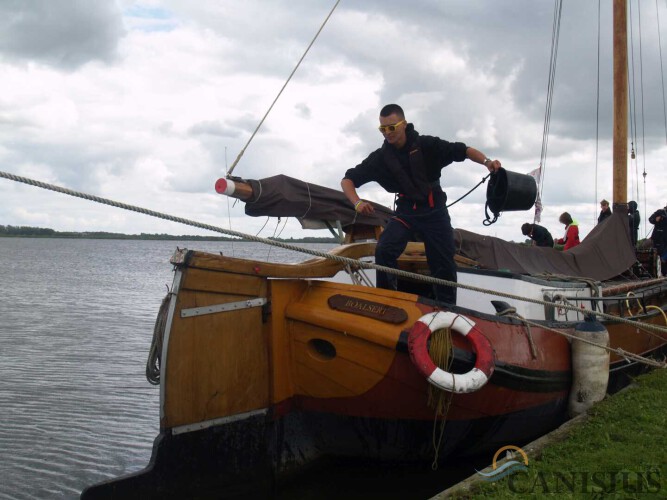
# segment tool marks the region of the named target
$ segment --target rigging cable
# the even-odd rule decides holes
[[[667,105],[665,95],[665,87],[663,63],[661,37],[660,22],[658,0],[656,0],[656,14],[658,35],[661,76],[663,107],[663,116],[665,128],[665,141],[667,145]],[[647,214],[646,180],[647,174],[644,168],[643,174],[644,202],[644,213]],[[644,217],[644,234],[647,234],[646,217]]]
[[[664,70],[663,65],[662,46],[661,41],[660,18],[659,13],[658,0],[655,1],[656,8],[657,30],[658,35],[659,55],[660,60],[661,76],[662,91],[663,103],[663,115],[665,130],[665,141],[667,145],[667,105],[665,97],[665,91]],[[647,175],[644,171],[644,177]]]
[[[630,164],[635,164],[635,173],[637,170],[637,155],[638,151],[637,134],[637,118],[636,92],[634,53],[634,32],[633,28],[634,24],[632,14],[632,2],[630,2],[628,7],[629,9],[629,26],[630,32],[629,41],[630,64],[627,70],[628,89],[631,89],[631,98],[628,99],[630,117],[629,121],[630,129],[630,141],[631,145]],[[632,178],[633,186],[636,179]],[[632,185],[630,191],[634,192]]]
[[[228,196],[227,199],[227,206],[228,224],[230,229],[232,229],[231,212],[230,201]],[[228,171],[227,154],[227,148],[225,145],[225,166],[226,172]],[[234,242],[232,239],[231,249],[232,247],[232,256],[235,256],[235,251]]]
[[[555,0],[554,13],[554,17],[552,29],[552,38],[550,62],[544,123],[539,169],[540,174],[539,179],[538,196],[541,200],[543,194],[544,180],[546,168],[546,161],[548,145],[548,140],[554,87],[560,25],[562,9],[562,0]],[[534,219],[537,220],[537,212]]]
[[[595,155],[595,180],[593,220],[594,226],[597,221],[597,211],[598,189],[598,170],[599,148],[599,123],[600,101],[600,38],[601,16],[601,0],[598,0],[598,16],[597,39],[597,81],[596,104],[596,132]]]
[[[537,179],[538,185],[538,194],[537,198],[540,202],[540,210],[536,210],[534,218],[535,223],[539,221],[541,209],[541,201],[543,193],[545,172],[546,170],[546,162],[551,112],[552,107],[557,57],[559,35],[560,31],[560,22],[562,10],[562,0],[556,0],[554,7],[554,18],[552,30],[552,40],[546,104],[541,153]]]
[[[641,136],[642,140],[642,158],[643,168],[645,172],[646,155],[645,136],[645,122],[644,99],[643,72],[643,57],[642,34],[641,11],[641,2],[638,1],[638,14],[639,46],[640,82],[641,112],[642,128],[642,132]],[[637,164],[635,164],[635,168],[637,181],[637,197],[639,197]]]
[[[232,165],[227,174],[228,178],[230,176],[250,143],[253,139],[284,90],[297,70],[312,46],[316,40],[341,0],[337,0],[317,32],[286,81],[282,87],[274,100],[259,123],[246,144],[241,150]]]
[[[632,142],[631,156],[630,161],[633,162],[635,167],[630,192],[633,197],[640,203],[638,162],[639,148],[635,149],[638,145],[637,106],[636,102],[637,86],[634,80],[635,71],[634,66],[634,38],[632,16],[632,5],[630,2],[630,26],[631,34],[630,39],[632,60],[632,69],[627,71],[632,72],[632,99],[630,102],[630,108],[631,118],[630,122],[631,130],[635,127],[633,132],[631,132]],[[646,191],[645,187],[646,175],[645,132],[644,88],[643,83],[643,54],[641,13],[640,1],[637,6],[639,50],[639,77],[640,81],[639,85],[641,122],[642,130],[641,136],[642,142],[641,148],[642,156],[644,187],[644,205],[646,214]],[[628,81],[630,84],[630,74],[628,74]]]

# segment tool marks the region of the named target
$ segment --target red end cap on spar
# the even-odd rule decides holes
[[[222,194],[229,194],[227,191],[229,184],[231,182],[224,178],[220,178],[216,181],[215,185],[215,189],[217,193]],[[233,192],[233,187],[232,190]]]
[[[216,192],[222,195],[230,196],[245,201],[253,198],[253,191],[251,185],[247,182],[241,180],[235,181],[228,178],[219,178],[215,184],[215,188]]]

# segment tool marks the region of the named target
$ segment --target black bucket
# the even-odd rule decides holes
[[[496,215],[502,212],[527,210],[533,207],[537,196],[537,186],[535,180],[532,176],[508,171],[501,167],[497,172],[491,174],[486,195],[488,209]]]

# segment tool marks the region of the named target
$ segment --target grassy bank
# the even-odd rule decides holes
[[[561,432],[563,440],[553,439],[543,448],[529,453],[527,470],[518,470],[497,481],[476,481],[448,490],[446,498],[464,499],[473,498],[515,499],[519,497],[544,498],[667,498],[667,369],[657,369],[636,379],[636,384],[622,392],[607,398],[590,410],[588,416]],[[523,465],[525,460],[518,452],[513,459]]]

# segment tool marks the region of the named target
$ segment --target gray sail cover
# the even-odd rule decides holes
[[[615,213],[610,217],[596,226],[578,246],[566,251],[524,245],[489,236],[484,236],[462,229],[455,229],[456,248],[459,254],[477,261],[482,268],[504,270],[520,274],[553,274],[587,278],[602,281],[618,276],[630,268],[636,260],[628,228],[627,215]],[[296,217],[305,229],[325,228],[327,223],[334,227],[339,220],[344,229],[356,224],[384,227],[393,213],[389,208],[373,203],[376,212],[372,217],[358,214],[342,192],[282,175],[259,180],[250,180],[253,190],[253,199],[246,201],[245,214],[252,216]]]
[[[254,198],[246,202],[245,211],[246,215],[255,216],[293,217],[298,219],[303,227],[307,229],[314,229],[325,228],[327,223],[334,227],[339,220],[344,229],[354,224],[359,224],[384,227],[393,213],[390,209],[378,204],[374,203],[375,213],[371,216],[358,214],[351,203],[341,191],[306,182],[283,175],[279,175],[263,179],[246,181],[252,185]]]
[[[546,273],[588,278],[599,281],[610,279],[621,274],[630,268],[636,261],[636,256],[630,237],[627,214],[615,213],[602,223],[597,225],[579,245],[566,251],[562,251],[546,247],[530,247],[488,236],[484,236],[461,229],[455,230],[456,247],[461,255],[478,261],[483,268],[505,270],[521,274],[541,274]]]

